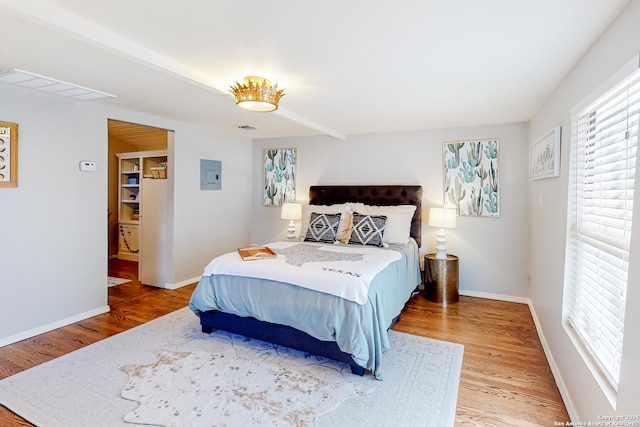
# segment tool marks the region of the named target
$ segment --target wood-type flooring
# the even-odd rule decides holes
[[[546,359],[527,305],[461,296],[460,302],[444,307],[428,301],[420,294],[416,294],[407,304],[394,330],[462,344],[465,348],[456,413],[456,426],[550,426],[557,422],[568,422],[569,418]],[[137,280],[137,263],[117,260],[110,262],[109,275],[132,279],[130,283],[109,288],[109,312],[0,348],[0,379],[4,378],[179,309],[186,306],[195,284],[175,290],[166,290],[141,285]],[[28,422],[0,405],[0,426],[32,426]]]

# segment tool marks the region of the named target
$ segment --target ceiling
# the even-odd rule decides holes
[[[353,134],[393,132],[528,121],[575,64],[630,0],[366,0],[328,0],[311,2],[296,0],[157,0],[150,2],[123,0],[1,0],[0,69],[17,68],[116,95],[116,98],[76,102],[95,102],[205,126],[252,139],[326,134],[342,140]],[[227,89],[246,75],[264,76],[286,90],[278,111],[271,113],[253,113],[238,109]],[[237,126],[252,125],[258,130],[246,131]]]
[[[168,143],[168,130],[149,126],[109,119],[108,122],[108,134],[109,142],[118,142],[127,144],[131,146],[136,147],[136,151],[143,151],[167,149]]]

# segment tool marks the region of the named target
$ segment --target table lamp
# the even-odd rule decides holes
[[[288,231],[287,238],[290,239],[295,239],[295,227],[294,220],[298,220],[301,219],[302,213],[302,205],[297,203],[282,203],[281,218],[284,219],[288,219],[290,220],[287,231]]]
[[[436,250],[436,259],[447,259],[446,250],[446,238],[444,228],[456,228],[456,209],[452,208],[430,208],[429,214],[428,225],[432,227],[436,227],[440,228],[437,241]]]

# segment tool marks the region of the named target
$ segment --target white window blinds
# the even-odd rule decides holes
[[[565,282],[564,319],[602,374],[616,391],[618,386],[623,336],[630,240],[631,236],[640,107],[640,72],[637,68],[618,84],[585,108],[581,109],[573,119],[569,185],[569,200]]]

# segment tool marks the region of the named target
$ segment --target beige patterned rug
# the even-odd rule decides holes
[[[233,425],[246,426],[264,423],[272,419],[275,425],[312,425],[318,416],[333,410],[348,398],[373,392],[372,388],[347,382],[335,369],[326,368],[311,373],[278,364],[259,354],[238,356],[231,345],[212,352],[172,352],[164,350],[157,351],[158,361],[148,365],[130,365],[120,368],[130,375],[130,380],[122,392],[122,397],[142,403],[137,409],[124,417],[125,421],[132,423],[160,425],[176,425],[175,419],[180,419],[179,424],[187,426],[197,426],[226,425],[233,420]]]
[[[250,425],[299,426],[453,426],[463,349],[460,345],[389,331],[392,347],[383,357],[383,381],[375,380],[372,375],[354,376],[346,365],[300,352],[220,331],[209,335],[201,333],[196,316],[186,308],[0,381],[0,403],[38,426],[132,426],[131,422],[173,426],[246,426]]]

